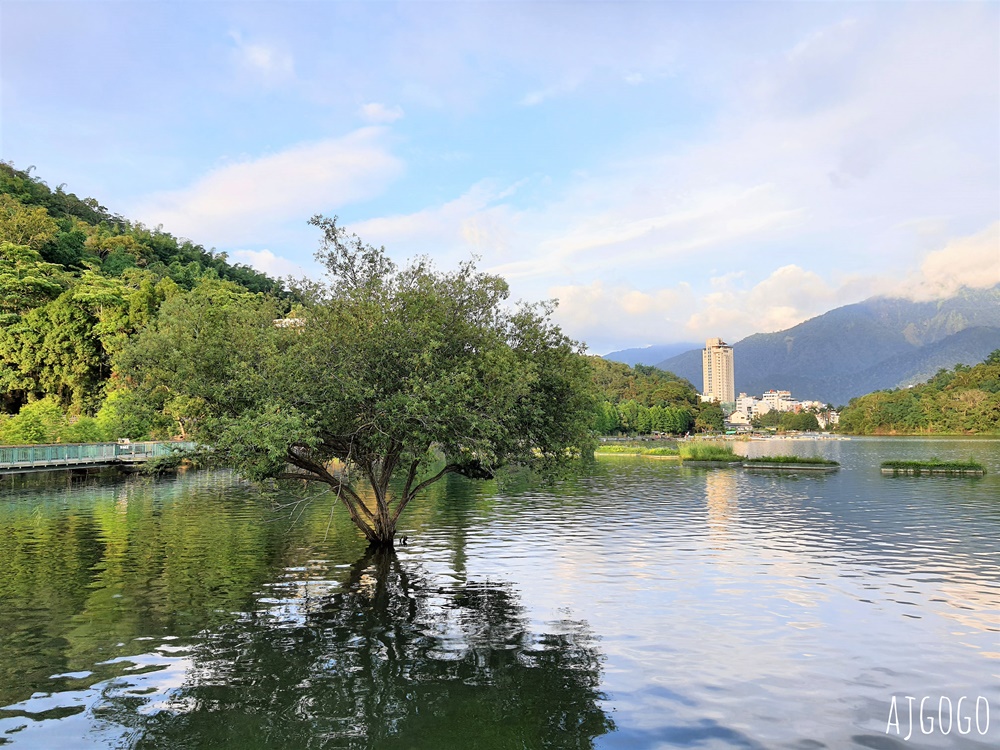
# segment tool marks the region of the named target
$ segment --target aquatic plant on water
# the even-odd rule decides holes
[[[712,444],[707,444],[703,445],[686,445],[681,447],[680,452],[682,459],[692,461],[725,461],[729,462],[741,460],[741,458],[735,454],[731,447],[722,445]]]

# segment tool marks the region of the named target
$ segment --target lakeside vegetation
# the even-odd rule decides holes
[[[821,428],[816,414],[809,411],[795,412],[791,411],[783,412],[772,410],[764,414],[754,416],[751,423],[754,428],[776,428],[777,432],[805,431],[819,431]]]
[[[593,453],[598,454],[631,455],[669,457],[680,457],[680,452],[677,448],[663,447],[646,447],[639,445],[608,445],[604,444],[597,447]]]
[[[709,444],[686,444],[680,447],[680,454],[683,461],[733,462],[742,460],[742,458],[735,453],[731,447],[727,445]]]
[[[1000,350],[996,350],[981,363],[974,366],[958,365],[952,370],[941,370],[927,382],[910,388],[875,392],[852,400],[840,415],[839,431],[854,434],[894,435],[925,434],[979,434],[1000,432]]]

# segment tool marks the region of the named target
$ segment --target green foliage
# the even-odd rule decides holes
[[[111,359],[129,338],[149,322],[159,305],[172,291],[173,283],[166,279],[157,283],[149,273],[136,271],[116,280],[87,269],[59,296],[22,314],[0,333],[0,388],[9,398],[21,403],[47,395],[56,396],[64,406],[78,411],[95,408],[102,396],[103,387],[111,373]]]
[[[152,439],[165,439],[174,436],[173,420],[162,412],[162,400],[158,411],[156,399],[145,398],[125,388],[119,388],[108,393],[96,415],[95,420],[102,434],[108,439],[128,438],[133,440]]]
[[[103,430],[97,420],[92,417],[83,416],[78,418],[75,422],[69,423],[60,436],[60,442],[71,443],[96,443],[108,441],[109,438]]]
[[[0,245],[0,324],[8,325],[17,321],[21,315],[56,298],[68,286],[68,280],[60,267],[43,261],[39,253],[27,246],[4,241]]]
[[[52,396],[24,405],[17,415],[5,417],[0,423],[0,444],[7,445],[60,443],[78,443],[101,442],[107,440],[107,435],[95,419],[88,417],[68,418],[56,399]]]
[[[597,357],[588,357],[594,373],[593,378],[604,399],[614,405],[630,399],[645,407],[674,405],[679,406],[687,405],[693,407],[698,403],[697,393],[688,381],[682,379],[671,373],[649,366],[637,365],[633,368],[627,365]]]
[[[695,422],[695,427],[698,432],[719,432],[723,431],[725,418],[722,409],[718,404],[712,403],[703,404]]]
[[[810,412],[780,412],[776,410],[772,410],[766,413],[753,418],[752,423],[753,427],[776,427],[780,432],[791,431],[816,431],[820,429],[818,420],[816,415]]]
[[[700,461],[721,461],[730,462],[742,459],[734,453],[732,446],[707,443],[705,444],[685,444],[680,447],[680,454],[683,460]]]
[[[600,393],[592,428],[599,434],[612,434],[620,432],[647,434],[658,432],[673,434],[685,434],[694,428],[695,416],[700,409],[697,393],[689,383],[668,372],[644,365],[630,366],[596,357],[589,357],[594,384]]]
[[[6,420],[0,427],[0,444],[9,445],[55,443],[66,426],[66,417],[56,400],[50,397],[24,406],[17,415]]]
[[[54,239],[59,228],[58,224],[48,214],[44,208],[30,208],[9,195],[0,193],[0,242],[27,246],[36,250]]]
[[[81,199],[58,188],[54,191],[38,179],[8,163],[0,161],[0,413],[16,413],[24,404],[51,396],[68,412],[94,414],[115,374],[111,362],[119,350],[155,317],[163,301],[207,282],[226,280],[237,293],[267,293],[283,300],[285,309],[293,296],[277,282],[245,266],[231,265],[226,257],[156,229],[150,229],[113,214],[92,199]],[[164,403],[154,403],[155,419],[145,409],[138,419],[115,417],[116,426],[135,438],[170,431],[170,424],[183,436],[186,423],[196,416],[193,403],[176,402],[164,413]]]
[[[862,434],[932,433],[986,433],[1000,431],[1000,349],[989,355],[984,362],[973,367],[958,365],[951,371],[941,370],[926,383],[911,388],[892,391],[878,391],[851,401],[841,413],[839,431]]]
[[[466,263],[451,273],[439,272],[424,258],[399,269],[384,253],[345,233],[334,221],[318,217],[311,222],[325,233],[319,257],[329,271],[329,282],[303,290],[297,326],[275,326],[281,308],[273,299],[247,294],[225,281],[203,281],[188,294],[163,302],[156,320],[125,348],[115,362],[132,394],[164,412],[187,419],[185,430],[210,443],[248,478],[289,477],[287,463],[298,469],[292,476],[326,482],[336,491],[355,522],[372,543],[391,543],[398,515],[420,490],[451,472],[484,479],[508,463],[555,470],[591,448],[589,434],[595,407],[589,363],[550,320],[552,307],[544,304],[507,308],[507,283]],[[391,478],[406,480],[402,491],[389,489]],[[444,456],[443,469],[434,470],[435,456]],[[331,460],[341,461],[342,471],[330,471]]]
[[[661,447],[646,447],[638,445],[614,445],[602,444],[595,449],[595,454],[613,454],[634,455],[657,456],[679,456],[679,452],[677,448]]]

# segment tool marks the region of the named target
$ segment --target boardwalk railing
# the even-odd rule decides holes
[[[168,455],[175,452],[192,450],[197,446],[192,442],[149,442],[31,445],[15,446],[0,446],[0,472],[43,470],[82,466],[104,466],[140,463],[154,457]]]

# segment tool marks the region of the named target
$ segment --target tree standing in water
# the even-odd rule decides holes
[[[453,272],[440,272],[424,257],[399,268],[384,252],[349,234],[332,219],[316,216],[309,222],[324,232],[317,258],[327,270],[327,282],[302,284],[302,304],[289,319],[277,320],[277,308],[264,297],[232,296],[217,285],[165,303],[158,319],[120,359],[120,368],[136,392],[158,393],[163,402],[182,403],[198,418],[188,420],[194,432],[249,479],[292,478],[328,484],[371,545],[392,546],[399,515],[421,491],[451,473],[484,480],[509,463],[554,469],[578,457],[589,444],[594,404],[589,367],[580,345],[567,338],[551,320],[552,303],[509,306],[507,282],[466,262]]]

